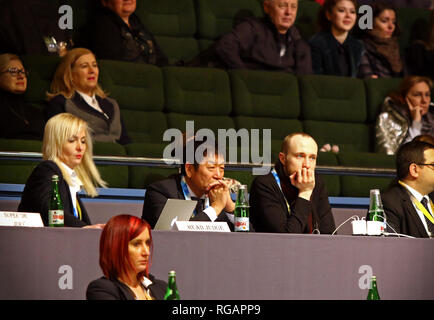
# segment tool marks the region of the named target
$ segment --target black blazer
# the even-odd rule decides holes
[[[323,31],[314,35],[309,41],[311,47],[312,63],[313,72],[316,74],[343,76],[348,76],[342,72],[339,63],[338,45],[336,40],[330,31]],[[349,59],[350,77],[357,77],[359,73],[359,69],[362,57],[365,52],[363,42],[349,35],[343,44],[349,52]]]
[[[91,282],[88,286],[86,292],[86,300],[135,300],[135,295],[128,286],[121,282],[117,280],[111,280],[105,277],[102,277]],[[149,287],[151,294],[151,296],[157,300],[163,300],[167,288],[167,284],[165,281],[156,279],[153,275],[149,275],[149,279],[153,282]]]
[[[79,93],[75,92],[73,96],[69,100],[71,100],[75,106],[84,116],[77,114],[74,115],[83,118],[97,135],[110,135],[114,128],[120,125],[120,137],[116,141],[121,144],[127,144],[131,142],[124,124],[123,119],[120,113],[119,106],[115,107],[112,103],[118,103],[112,99],[106,98],[102,98],[96,95],[96,99],[100,107],[104,114],[96,110],[85,101]],[[48,107],[44,110],[46,122],[52,117],[60,113],[68,112],[66,109],[66,105],[67,99],[61,94],[59,94],[51,99],[48,103]],[[113,121],[119,117],[119,122]],[[97,125],[102,122],[105,125]]]
[[[21,212],[39,212],[43,221],[45,226],[48,226],[48,209],[52,183],[52,175],[59,175],[59,192],[64,208],[64,223],[66,227],[82,227],[91,224],[88,214],[78,194],[77,197],[82,213],[82,220],[80,220],[74,216],[73,209],[72,199],[68,184],[63,178],[62,172],[55,162],[47,160],[40,163],[33,171],[27,181],[24,189],[18,209]]]
[[[287,199],[292,211],[288,211],[287,205],[284,197],[271,171],[269,174],[256,177],[252,184],[250,194],[250,220],[256,232],[285,233],[308,233],[308,217],[312,211],[313,227],[319,229],[322,234],[331,234],[335,229],[335,224],[334,219],[328,199],[328,195],[325,184],[321,177],[315,174],[315,187],[313,191],[311,201],[306,200],[298,197],[298,190],[294,187],[294,195],[293,199]],[[279,174],[281,182],[284,178]],[[279,173],[278,167],[276,164],[276,169]]]
[[[146,220],[150,224],[153,229],[168,199],[185,199],[182,190],[180,180],[181,182],[181,174],[176,174],[168,178],[151,184],[146,190],[142,214],[142,219]],[[219,222],[227,222],[231,230],[233,231],[233,225],[227,217],[224,211],[218,215],[216,221]],[[211,221],[205,212],[200,212],[195,217],[190,219],[196,221]]]
[[[397,183],[396,183],[382,195],[382,200],[387,222],[396,232],[419,238],[429,238],[428,234],[410,198],[410,195],[404,187]],[[388,225],[387,232],[394,233]]]

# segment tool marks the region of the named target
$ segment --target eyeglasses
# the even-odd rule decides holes
[[[11,68],[9,68],[2,72],[0,74],[8,73],[13,77],[18,77],[16,76],[21,75],[26,77],[30,74],[29,73],[27,70],[23,69],[19,69],[15,67]]]
[[[417,165],[422,166],[427,166],[432,169],[434,170],[434,163],[417,163]]]

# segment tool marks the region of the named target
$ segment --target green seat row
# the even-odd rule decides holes
[[[332,153],[319,153],[318,165],[365,167],[394,167],[394,157],[374,153],[374,140],[373,127],[378,109],[387,93],[397,88],[401,79],[376,79],[364,80],[339,77],[310,75],[297,77],[291,74],[261,71],[237,70],[226,71],[218,69],[175,67],[160,68],[152,65],[103,60],[99,62],[101,86],[119,103],[126,128],[133,142],[125,146],[114,144],[96,144],[95,154],[161,158],[167,142],[163,141],[163,133],[168,129],[176,128],[183,133],[186,129],[186,121],[194,121],[194,129],[210,128],[218,138],[218,129],[233,129],[237,132],[247,128],[251,138],[252,129],[271,129],[271,156],[270,161],[274,162],[280,149],[281,140],[290,132],[303,131],[312,135],[321,147],[325,143],[337,144],[342,152],[336,155]],[[30,55],[22,58],[26,67],[30,70],[29,87],[25,97],[28,103],[44,108],[46,92],[59,59],[55,57]],[[106,165],[101,166],[104,178],[114,187],[144,188],[152,181],[166,174],[166,169],[135,166],[120,166]],[[332,196],[367,196],[367,188],[373,186],[384,187],[390,179],[381,179],[381,185],[372,177],[360,177],[324,175]],[[40,144],[25,145],[5,140],[0,146],[1,151],[40,151]],[[24,183],[26,179],[10,170],[2,170],[1,182]],[[253,177],[248,172],[238,171],[227,174],[243,178],[249,185]],[[259,143],[258,155],[262,155],[262,143]],[[22,169],[19,174],[25,175]]]
[[[136,13],[149,30],[154,34],[161,47],[172,63],[179,60],[188,61],[194,57],[222,35],[231,31],[232,27],[243,17],[252,16],[260,17],[264,15],[262,4],[263,0],[139,0],[137,4]],[[51,0],[55,9],[63,5],[70,5],[73,10],[73,27],[72,34],[76,44],[80,44],[82,40],[93,41],[87,38],[87,26],[91,20],[99,0],[92,1],[86,0]],[[399,41],[403,52],[415,38],[419,36],[426,26],[429,19],[429,10],[413,8],[398,8],[398,18],[400,23],[401,35]],[[317,31],[317,16],[321,6],[313,1],[299,1],[299,8],[295,24],[304,38],[308,39]]]

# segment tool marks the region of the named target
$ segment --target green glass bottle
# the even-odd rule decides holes
[[[234,221],[234,231],[239,232],[249,232],[249,204],[247,198],[247,185],[240,185],[238,189],[237,199],[235,204]]]
[[[52,175],[52,185],[50,198],[48,210],[48,225],[51,227],[64,227],[64,210],[62,201],[60,197],[58,183],[59,179],[57,175]]]
[[[173,271],[169,271],[168,282],[168,284],[166,292],[164,298],[164,300],[180,300],[180,298],[176,283],[176,272],[172,270]]]
[[[377,287],[376,276],[372,276],[371,281],[370,288],[367,296],[367,300],[380,300],[380,298]]]
[[[386,230],[386,218],[383,207],[382,203],[379,189],[371,189],[370,192],[370,201],[368,219],[367,230],[368,235],[382,235]]]

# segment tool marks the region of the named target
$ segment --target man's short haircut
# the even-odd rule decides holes
[[[426,142],[429,143],[434,146],[434,136],[433,136],[429,134],[422,134],[417,136],[413,139],[413,140]]]
[[[290,143],[292,138],[299,135],[306,138],[310,138],[315,141],[313,138],[313,137],[306,133],[302,132],[296,132],[290,134],[285,137],[281,145],[281,152],[285,154],[285,156],[288,152]]]
[[[212,152],[216,155],[223,155],[218,148],[218,144],[216,140],[212,141],[199,141],[192,137],[187,140],[185,134],[183,134],[183,150],[181,162],[181,174],[186,175],[185,165],[188,163],[194,165],[195,169],[202,163],[203,159],[207,157],[210,150]],[[196,152],[199,148],[203,148],[204,150],[202,155],[200,155],[196,159]],[[193,151],[193,155],[188,154],[190,150]],[[189,142],[192,144],[189,150]],[[188,160],[193,159],[193,162]]]
[[[424,155],[424,151],[428,149],[434,149],[434,146],[426,142],[414,140],[401,145],[397,152],[396,157],[396,165],[397,175],[398,179],[403,179],[407,177],[409,173],[409,168],[412,163],[421,164],[419,163],[424,163],[425,159]]]

